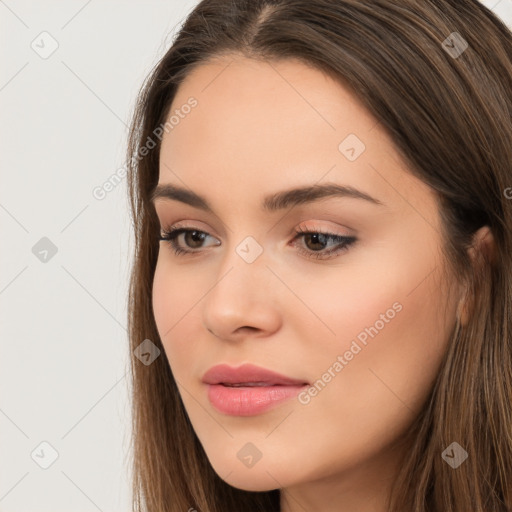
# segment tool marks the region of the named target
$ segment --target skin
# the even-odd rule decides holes
[[[154,204],[162,229],[179,224],[209,233],[202,245],[181,234],[177,242],[197,255],[175,255],[168,241],[161,241],[153,288],[153,305],[156,324],[187,413],[214,470],[231,486],[253,491],[281,488],[281,507],[284,512],[312,511],[383,512],[392,481],[409,447],[392,447],[419,413],[433,385],[455,321],[462,290],[454,280],[443,275],[439,209],[432,189],[410,174],[389,137],[349,91],[319,71],[294,60],[269,63],[231,55],[201,65],[190,74],[177,92],[172,111],[194,96],[199,104],[164,136],[161,147],[159,184],[169,183],[184,186],[207,198],[215,212],[215,216],[174,200],[159,199]],[[213,365],[224,363],[235,366],[248,362],[312,383],[318,380],[365,328],[372,326],[397,302],[403,308],[389,321],[307,405],[294,398],[269,411],[252,417],[237,417],[219,413],[209,401],[201,377]],[[268,214],[259,207],[264,195],[294,187],[328,181],[354,187],[385,203],[379,206],[359,199],[334,197]],[[307,258],[321,247],[306,237],[295,237],[296,227],[356,236],[356,243],[328,259]],[[367,147],[355,161],[349,161],[337,147],[348,134],[355,134]],[[264,252],[250,265],[235,250],[248,235],[256,239]],[[261,459],[249,469],[238,459],[237,452],[250,441],[263,453]],[[328,241],[324,253],[336,247],[336,241]]]

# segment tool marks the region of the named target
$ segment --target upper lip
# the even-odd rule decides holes
[[[296,386],[309,384],[303,380],[291,378],[267,369],[250,364],[244,364],[235,368],[225,364],[221,364],[212,367],[203,375],[202,382],[209,384],[232,384],[255,383],[263,383],[269,385],[292,385]]]

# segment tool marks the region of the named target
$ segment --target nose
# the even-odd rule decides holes
[[[202,302],[202,313],[203,323],[207,330],[219,338],[226,341],[239,341],[248,337],[265,337],[279,329],[281,318],[279,307],[276,278],[266,265],[265,257],[260,257],[251,263],[247,262],[234,251],[226,260],[213,285]]]

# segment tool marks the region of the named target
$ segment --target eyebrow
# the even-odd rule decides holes
[[[297,205],[309,203],[325,198],[334,197],[346,197],[364,200],[376,205],[383,205],[382,202],[363,192],[350,186],[346,186],[333,183],[326,183],[328,184],[305,186],[273,193],[265,197],[262,203],[262,210],[269,212],[273,212]],[[153,204],[157,199],[175,200],[205,211],[214,214],[213,209],[206,199],[191,190],[170,184],[163,184],[155,187],[150,196],[150,200]]]

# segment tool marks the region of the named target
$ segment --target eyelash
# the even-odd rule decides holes
[[[304,230],[298,227],[295,231],[295,236],[293,240],[297,239],[309,234],[320,234],[338,243],[339,248],[328,251],[313,251],[301,248],[300,247],[299,252],[309,258],[316,259],[325,259],[338,256],[346,251],[357,239],[352,236],[344,236],[316,230]],[[207,235],[209,234],[198,229],[190,228],[175,227],[168,230],[163,229],[163,233],[158,240],[168,242],[176,255],[196,254],[199,251],[187,250],[180,247],[176,244],[176,239],[181,233],[195,232]]]

